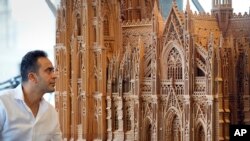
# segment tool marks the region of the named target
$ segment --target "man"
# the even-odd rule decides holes
[[[0,141],[57,141],[62,140],[58,117],[57,113],[53,106],[44,100],[43,95],[46,93],[55,91],[55,85],[56,75],[54,71],[54,68],[51,62],[47,57],[46,53],[39,50],[35,50],[27,53],[22,59],[20,69],[22,79],[22,83],[14,89],[8,90],[0,95]]]

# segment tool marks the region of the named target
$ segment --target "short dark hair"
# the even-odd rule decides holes
[[[38,58],[45,57],[47,57],[47,53],[41,50],[33,50],[35,51],[31,51],[27,53],[26,54],[22,59],[21,63],[20,70],[22,81],[22,82],[26,82],[28,79],[28,73],[33,72],[37,72],[38,68],[39,70],[39,65],[37,63]]]

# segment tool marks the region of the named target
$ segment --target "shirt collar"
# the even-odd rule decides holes
[[[22,86],[22,84],[19,84],[15,89],[16,94],[15,92],[14,98],[19,100],[24,101],[24,96]],[[41,99],[41,102],[45,101],[44,100],[43,96]]]
[[[20,84],[15,88],[15,92],[16,92],[14,96],[14,98],[20,100],[24,101],[23,90],[22,89],[22,85]]]

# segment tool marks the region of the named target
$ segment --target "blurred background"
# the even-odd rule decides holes
[[[47,52],[50,59],[54,64],[54,56],[53,47],[55,44],[55,24],[56,18],[52,11],[50,4],[54,6],[59,5],[59,0],[52,0],[48,1],[44,0],[0,0],[0,91],[4,89],[9,88],[15,86],[20,82],[19,71],[19,65],[23,55],[31,50],[39,49],[43,50]],[[45,94],[45,98],[53,104],[53,94]]]
[[[52,62],[54,62],[54,50],[53,48],[55,44],[55,24],[56,19],[55,12],[56,9],[60,3],[60,0],[0,0],[0,90],[16,84],[21,79],[18,77],[19,73],[19,66],[22,56],[30,50],[39,49],[43,50],[47,52]],[[198,11],[202,10],[210,13],[211,8],[212,0],[190,0],[191,9],[194,11]],[[250,0],[233,0],[234,13],[245,12],[250,13]],[[167,7],[171,6],[171,0],[160,0],[160,7],[163,14],[166,18],[167,15]],[[179,9],[185,9],[187,0],[177,0],[178,4],[182,7]],[[49,100],[54,99],[48,95],[47,98]],[[52,100],[52,105],[54,100]]]
[[[37,49],[41,49],[47,51],[50,58],[53,60],[53,47],[55,43],[55,17],[49,7],[45,0],[0,0],[0,62],[0,82],[4,81],[19,74],[19,64],[23,55],[31,50]],[[56,1],[53,2],[56,4]]]

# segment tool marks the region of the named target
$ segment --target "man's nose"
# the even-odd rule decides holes
[[[55,79],[59,77],[59,75],[58,71],[54,71],[52,75],[53,79],[54,77]]]

